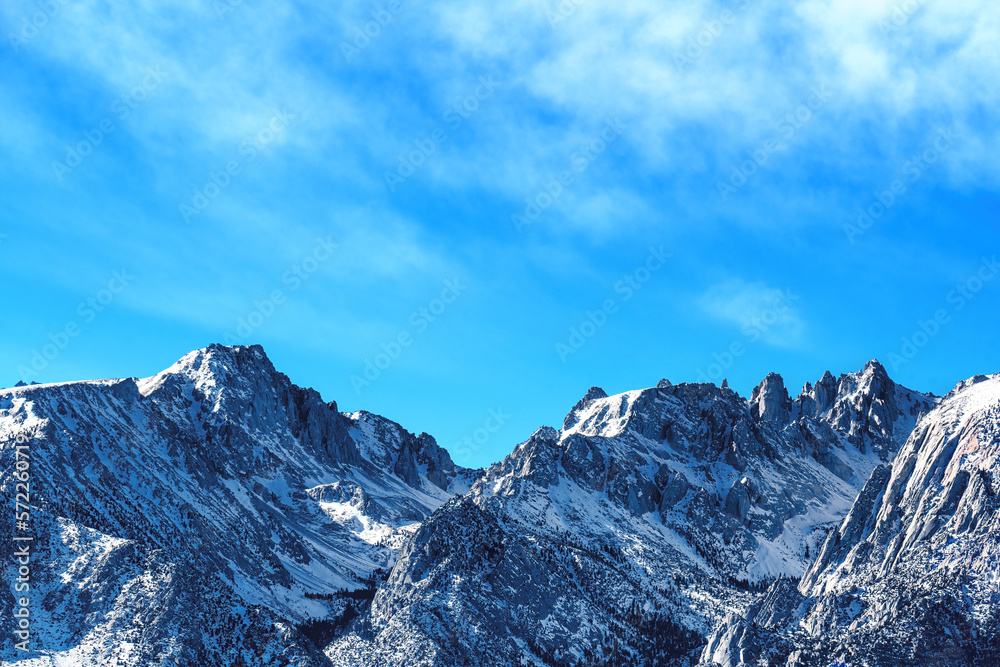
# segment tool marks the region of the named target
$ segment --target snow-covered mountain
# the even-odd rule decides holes
[[[344,414],[313,391],[295,386],[271,364],[260,347],[212,347],[191,353],[155,377],[29,386],[0,390],[0,465],[4,497],[15,498],[15,444],[19,436],[28,437],[32,501],[32,660],[11,646],[13,617],[5,612],[0,622],[4,640],[2,664],[71,665],[329,665],[315,646],[363,607],[376,581],[393,565],[403,544],[422,521],[454,495],[466,492],[479,473],[459,468],[428,434],[414,436],[392,421],[364,412]],[[3,609],[13,608],[14,583],[2,589]],[[5,558],[5,582],[15,582],[17,562]]]
[[[724,385],[659,383],[658,387],[611,396],[593,387],[568,414],[560,430],[541,428],[476,483],[470,493],[446,504],[418,528],[365,616],[326,650],[335,665],[475,665],[487,654],[494,665],[661,665],[701,647],[703,640],[728,614],[742,612],[774,579],[801,577],[825,534],[845,516],[871,472],[888,461],[937,399],[895,385],[876,361],[859,372],[835,379],[829,373],[792,401],[780,376],[771,373],[746,400]]]
[[[1000,448],[1000,376],[973,378],[942,399],[897,386],[877,361],[837,379],[829,373],[791,398],[780,375],[769,374],[747,399],[723,385],[669,383],[613,396],[593,387],[569,412],[559,429],[543,427],[485,472],[459,468],[434,441],[369,412],[344,413],[275,370],[261,348],[213,346],[190,354],[156,377],[26,386],[0,390],[0,464],[3,493],[15,497],[16,442],[28,440],[32,498],[32,653],[24,655],[5,642],[0,660],[17,665],[270,665],[391,667],[481,665],[678,665],[682,664],[824,666],[842,657],[857,665],[1000,665],[998,452]],[[3,608],[15,606],[16,560],[4,563]],[[0,631],[11,638],[15,620],[5,613]]]
[[[922,419],[890,466],[877,468],[846,518],[828,537],[799,584],[780,582],[743,615],[731,615],[712,637],[703,660],[718,665],[827,665],[836,657],[858,667],[977,666],[1000,665],[1000,399],[1000,376],[979,376],[958,385],[935,410]]]

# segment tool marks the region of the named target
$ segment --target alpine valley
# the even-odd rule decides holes
[[[368,412],[344,413],[277,371],[259,346],[213,346],[192,352],[155,377],[24,386],[0,390],[0,486],[12,505],[25,471],[30,473],[30,526],[10,526],[10,537],[30,537],[30,592],[17,589],[19,561],[4,557],[2,662],[19,666],[278,665],[341,667],[686,666],[997,666],[1000,658],[1000,375],[972,377],[942,399],[897,385],[877,361],[837,378],[828,372],[793,398],[779,375],[768,374],[747,399],[726,385],[669,383],[612,396],[594,386],[572,407],[559,428],[541,427],[486,471],[463,469],[430,437]],[[30,647],[16,647],[22,624],[11,611],[30,596]]]

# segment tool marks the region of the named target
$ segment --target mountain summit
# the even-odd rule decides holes
[[[18,387],[0,391],[0,464],[13,470],[17,437],[25,436],[29,445],[37,550],[33,573],[35,642],[51,654],[78,664],[242,664],[261,664],[267,655],[282,655],[292,664],[328,664],[308,636],[317,618],[330,627],[351,617],[361,598],[350,592],[372,588],[379,573],[391,567],[406,538],[422,520],[457,493],[466,492],[477,473],[457,467],[428,434],[413,435],[394,422],[369,413],[343,414],[313,390],[297,387],[275,369],[260,346],[213,346],[190,353],[155,377]],[[7,477],[3,487],[13,495],[14,480]]]

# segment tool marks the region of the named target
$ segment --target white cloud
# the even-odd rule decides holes
[[[781,289],[770,287],[762,282],[749,283],[741,279],[731,279],[711,287],[698,300],[698,304],[705,313],[717,320],[738,326],[742,332],[755,332],[764,342],[777,347],[795,347],[801,343],[806,326],[796,305],[800,297],[793,288]]]
[[[161,170],[165,188],[180,186],[182,196],[276,110],[288,106],[300,116],[283,139],[283,152],[327,175],[329,182],[373,197],[386,195],[383,173],[414,140],[441,124],[443,111],[484,73],[494,72],[504,85],[413,178],[451,189],[482,189],[510,200],[513,213],[610,116],[621,115],[632,128],[623,140],[633,167],[663,180],[724,177],[745,152],[772,134],[780,119],[797,108],[815,84],[825,81],[834,95],[797,141],[795,164],[782,163],[793,176],[801,163],[823,162],[854,179],[860,159],[873,171],[902,162],[937,125],[964,125],[966,139],[949,154],[946,166],[927,178],[955,186],[995,186],[1000,180],[1000,138],[983,128],[983,117],[995,118],[999,92],[992,80],[1000,69],[1000,9],[985,0],[928,3],[900,20],[897,9],[917,0],[810,0],[792,5],[774,0],[739,2],[622,0],[611,6],[589,0],[553,27],[545,15],[557,1],[434,3],[425,9],[407,5],[353,63],[346,63],[338,47],[375,7],[359,1],[338,5],[241,5],[220,20],[210,4],[193,0],[167,6],[147,0],[137,6],[80,0],[70,3],[18,56],[50,60],[79,71],[81,80],[103,81],[110,99],[141,80],[145,66],[160,65],[168,74],[168,80],[124,128],[148,158],[189,153],[204,162],[204,173]],[[642,210],[652,195],[641,184],[593,183],[572,196],[587,205],[571,229],[605,233],[619,229],[587,211]],[[8,27],[37,6],[25,0],[0,8]],[[681,68],[675,60],[700,39],[705,44],[690,63]],[[375,94],[357,87],[355,76],[382,82]],[[403,67],[415,86],[411,90],[395,78]],[[734,14],[721,24],[724,9]]]
[[[843,161],[872,149],[890,151],[910,144],[912,128],[928,116],[930,122],[958,124],[973,119],[985,109],[996,111],[997,88],[989,81],[1000,68],[1000,54],[986,45],[1000,42],[997,5],[981,1],[929,3],[910,15],[897,16],[910,0],[816,0],[792,6],[774,1],[750,2],[744,12],[734,8],[739,3],[683,2],[666,5],[638,0],[623,0],[612,7],[587,2],[550,32],[524,28],[541,41],[528,47],[500,32],[517,16],[527,27],[539,11],[529,12],[524,3],[494,7],[495,27],[492,35],[479,22],[474,46],[452,21],[436,26],[461,54],[481,58],[484,43],[506,44],[532,97],[569,114],[579,128],[610,113],[624,115],[644,133],[633,142],[636,152],[662,173],[681,173],[701,157],[677,131],[689,123],[705,126],[711,135],[697,147],[713,152],[712,162],[718,165],[771,133],[778,120],[797,107],[813,85],[824,81],[835,94],[810,132],[808,146],[821,149],[825,159]],[[679,69],[674,58],[701,37],[706,44],[690,65]],[[963,158],[968,164],[995,163],[987,149],[971,149]],[[722,9],[733,9],[735,16],[718,30]],[[873,127],[882,139],[872,145],[869,135]],[[542,136],[535,156],[543,153],[547,138]],[[714,24],[717,35],[705,31]]]

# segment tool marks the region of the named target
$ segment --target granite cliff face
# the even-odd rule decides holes
[[[890,465],[877,467],[845,519],[832,531],[797,587],[786,583],[772,587],[763,600],[741,615],[733,614],[713,635],[703,657],[706,663],[721,665],[827,665],[835,658],[870,667],[969,665],[1000,665],[1000,451],[1000,375],[976,377],[957,386],[936,409],[922,419]]]

